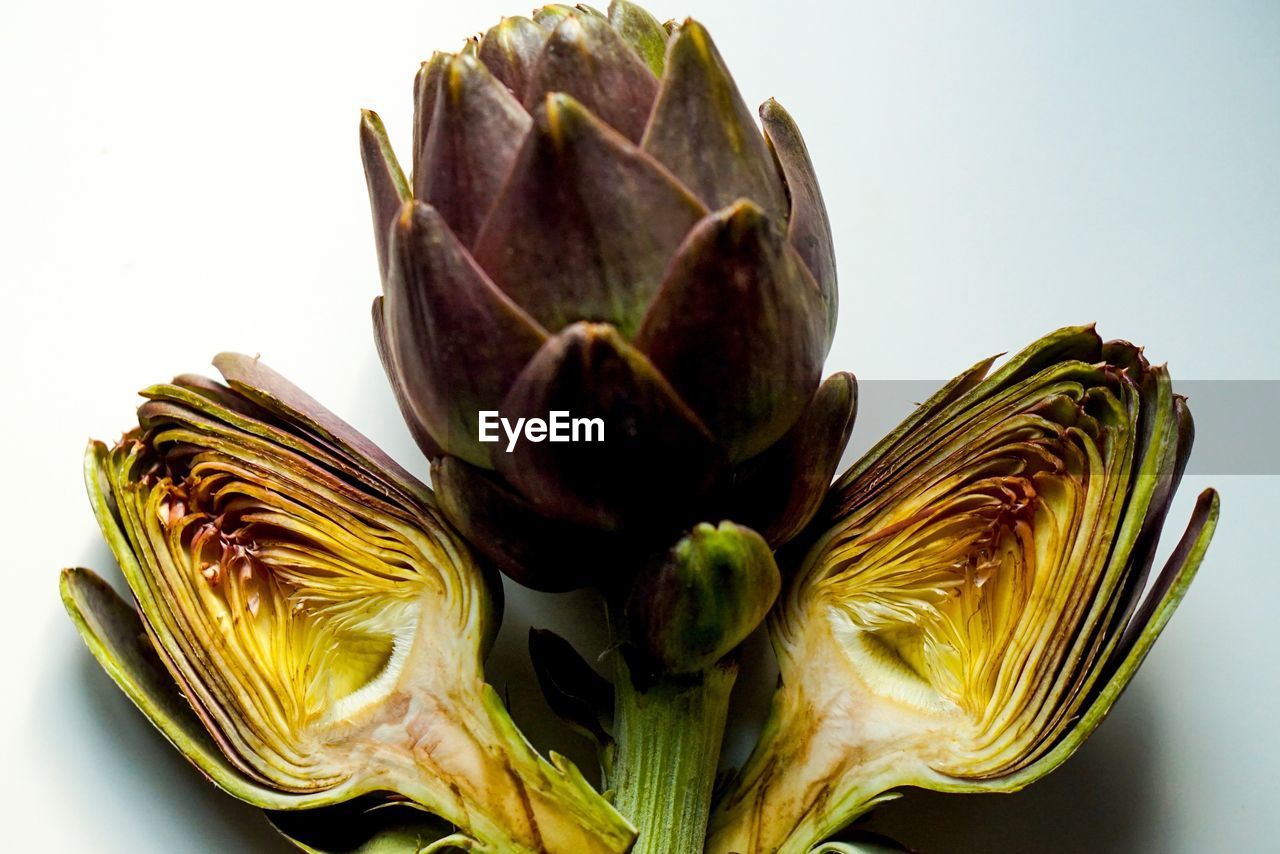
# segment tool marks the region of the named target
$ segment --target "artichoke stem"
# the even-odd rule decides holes
[[[703,849],[713,787],[728,709],[729,696],[737,674],[737,663],[713,665],[689,680],[662,679],[640,690],[634,683],[622,655],[618,656],[615,714],[616,758],[614,768],[615,806],[635,824],[639,835],[632,854],[700,854]]]

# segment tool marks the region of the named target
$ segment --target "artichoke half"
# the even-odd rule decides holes
[[[476,548],[519,581],[545,590],[597,584],[644,557],[664,550],[696,523],[728,518],[757,530],[775,547],[793,536],[816,511],[848,438],[855,395],[852,377],[840,373],[818,388],[836,317],[836,286],[830,228],[810,159],[794,121],[774,100],[760,107],[763,135],[705,29],[694,21],[664,26],[627,0],[614,0],[606,14],[585,7],[547,6],[529,18],[509,17],[455,54],[437,53],[416,76],[412,178],[404,176],[376,114],[365,112],[360,133],[385,293],[373,305],[380,352],[410,428],[429,457],[443,512]],[[603,423],[603,442],[480,441],[480,412],[495,412],[512,423],[560,412]]]
[[[1171,615],[1200,563],[1217,520],[1217,495],[1201,495],[1189,527],[1146,597],[1142,596],[1162,524],[1191,449],[1192,420],[1184,400],[1172,392],[1167,370],[1149,365],[1137,348],[1125,342],[1103,343],[1091,328],[1067,328],[1032,344],[988,378],[992,360],[982,362],[947,385],[853,467],[834,487],[817,536],[770,621],[782,679],[762,739],[713,815],[710,852],[801,852],[828,837],[897,787],[913,786],[944,791],[1013,791],[1039,778],[1066,759],[1107,713]]]
[[[625,851],[634,831],[562,757],[547,763],[528,746],[483,675],[482,658],[497,626],[499,605],[470,554],[443,523],[431,492],[335,416],[252,358],[224,354],[215,361],[227,384],[188,375],[147,389],[136,427],[113,447],[91,443],[85,473],[94,511],[138,604],[141,620],[88,570],[67,570],[62,580],[63,600],[95,655],[125,691],[180,750],[222,789],[261,808],[290,810],[344,803],[363,796],[409,803],[458,827],[446,842],[486,851]],[[415,851],[428,841],[410,833],[403,850]]]

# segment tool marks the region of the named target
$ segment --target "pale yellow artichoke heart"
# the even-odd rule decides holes
[[[1159,532],[1189,452],[1193,428],[1184,400],[1173,394],[1166,370],[1152,366],[1127,342],[1102,343],[1090,327],[1060,329],[1030,346],[989,377],[990,361],[980,363],[940,390],[842,477],[829,496],[822,533],[811,543],[770,623],[782,675],[769,720],[749,761],[726,788],[713,816],[709,852],[806,851],[901,786],[917,786],[947,791],[1010,791],[1025,786],[1061,763],[1097,725],[1144,657],[1197,570],[1217,518],[1217,496],[1209,490],[1198,502],[1190,526],[1146,598],[1141,596]]]
[[[1089,560],[1088,551],[1105,553],[1109,543],[1079,532],[1107,530],[1096,517],[1115,474],[1123,478],[1130,463],[1127,446],[1099,449],[1087,434],[1030,418],[998,424],[982,443],[966,449],[963,466],[948,458],[851,515],[809,556],[803,592],[810,613],[826,618],[805,623],[829,633],[871,697],[918,710],[916,744],[922,764],[939,773],[967,778],[1002,772],[1035,754],[1064,686],[1056,677],[1069,674],[1062,662],[1074,652],[1072,643],[1101,582],[1105,561]]]
[[[316,482],[296,483],[285,466],[269,471],[210,449],[196,452],[180,482],[159,474],[134,478],[142,446],[126,443],[113,452],[110,470],[120,475],[111,492],[135,504],[123,513],[135,543],[155,558],[143,562],[142,586],[135,585],[161,653],[197,701],[197,712],[214,719],[212,729],[245,772],[288,792],[336,787],[360,767],[354,752],[367,749],[367,741],[346,738],[396,690],[423,621],[432,623],[433,644],[466,637],[466,595],[450,606],[445,568],[454,560],[415,525],[397,519],[397,511],[340,494]],[[182,441],[176,430],[162,437],[162,441]]]
[[[134,612],[89,570],[70,569],[60,579],[63,601],[91,651],[121,688],[183,754],[226,792],[265,809],[285,811],[402,801],[432,816],[419,830],[475,850],[616,852],[628,849],[636,832],[566,760],[553,754],[549,763],[529,745],[484,677],[482,660],[496,628],[498,610],[488,578],[440,517],[432,492],[342,420],[254,358],[224,353],[214,359],[227,384],[189,375],[144,390],[137,426],[112,448],[92,442],[85,460],[86,483],[95,515],[138,604]]]

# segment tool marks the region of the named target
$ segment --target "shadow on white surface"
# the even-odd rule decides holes
[[[991,852],[1049,854],[1114,854],[1154,851],[1152,841],[1142,838],[1141,829],[1158,820],[1157,793],[1148,785],[1159,767],[1159,751],[1177,749],[1161,737],[1151,705],[1155,699],[1140,679],[1131,685],[1105,722],[1072,758],[1045,778],[1016,794],[952,795],[907,789],[903,797],[880,808],[864,824],[927,854],[984,854]]]
[[[100,854],[146,850],[182,852],[283,852],[295,850],[273,831],[260,811],[219,791],[173,748],[107,675],[81,641],[68,618],[49,624],[44,644],[48,666],[35,690],[30,731],[39,742],[38,753],[54,766],[54,776],[63,782],[68,820],[94,827]],[[127,590],[107,546],[97,543],[79,551],[86,564],[122,591]],[[121,795],[133,808],[120,810]]]

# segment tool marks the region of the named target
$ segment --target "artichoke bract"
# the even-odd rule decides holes
[[[988,377],[992,361],[982,362],[944,387],[837,482],[813,543],[769,623],[782,676],[761,742],[716,809],[709,850],[719,852],[807,851],[899,786],[949,791],[1013,791],[1045,775],[1069,756],[1107,713],[1176,607],[1202,558],[1217,520],[1217,496],[1210,490],[1201,496],[1185,534],[1144,598],[1143,593],[1164,518],[1190,452],[1193,420],[1163,367],[1151,367],[1137,348],[1125,342],[1102,343],[1091,327],[1061,329],[1032,345]]]
[[[175,745],[219,786],[247,802],[277,811],[325,806],[373,795],[407,801],[458,827],[452,841],[494,851],[624,851],[635,832],[562,757],[546,762],[525,742],[483,674],[482,659],[497,625],[499,605],[469,551],[443,522],[431,492],[355,431],[253,358],[225,354],[214,361],[226,384],[188,375],[145,390],[137,426],[112,448],[92,442],[86,459],[86,479],[94,511],[135,598],[141,618],[87,570],[67,570],[62,581],[64,601],[89,645],[109,673]]]
[[[530,17],[508,17],[456,54],[435,54],[416,77],[412,177],[404,176],[377,115],[365,111],[360,133],[385,294],[374,303],[374,325],[383,362],[413,434],[431,460],[443,511],[473,544],[517,580],[548,590],[599,582],[600,568],[669,546],[682,530],[710,519],[730,518],[761,532],[775,546],[795,534],[818,507],[847,440],[855,394],[851,376],[836,375],[815,395],[835,325],[837,294],[830,227],[810,159],[793,119],[772,99],[760,107],[761,131],[706,30],[695,21],[664,26],[627,0],[614,0],[606,14],[584,7],[547,6]],[[517,425],[557,413],[602,424],[602,441],[558,441],[546,436],[482,442],[481,412]]]
[[[642,664],[652,661],[654,670],[669,673],[689,673],[708,669],[734,650],[764,619],[779,592],[780,580],[774,557],[766,542],[755,532],[727,521],[717,526],[703,523],[676,544],[650,572],[642,574],[631,592],[626,621],[631,631],[630,642]]]

